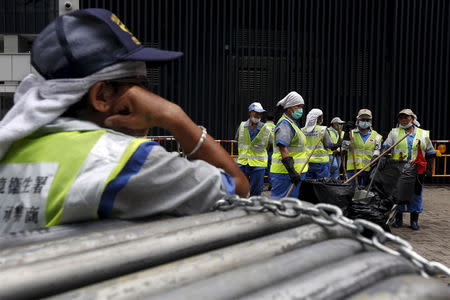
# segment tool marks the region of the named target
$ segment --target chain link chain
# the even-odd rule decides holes
[[[420,271],[421,275],[427,278],[437,274],[444,274],[450,278],[450,268],[441,263],[428,260],[413,250],[412,244],[400,237],[384,231],[382,227],[369,221],[362,219],[357,219],[353,220],[344,216],[342,210],[337,206],[325,203],[313,204],[289,197],[278,199],[273,199],[263,196],[252,196],[248,198],[242,198],[237,195],[231,195],[219,200],[215,203],[214,210],[226,211],[236,208],[243,208],[248,211],[257,212],[271,212],[277,215],[290,218],[295,218],[301,215],[309,216],[315,223],[325,226],[330,226],[339,225],[349,230],[354,234],[356,239],[364,244],[375,247],[381,251],[397,256],[401,256],[407,259]],[[364,236],[362,232],[371,233],[371,239]],[[385,246],[388,242],[392,247]]]

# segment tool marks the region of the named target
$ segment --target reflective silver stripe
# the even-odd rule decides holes
[[[315,145],[307,145],[306,148],[308,149],[312,149],[310,150],[314,149]],[[324,149],[324,146],[319,144],[318,146],[317,144],[316,150],[319,149]]]
[[[294,163],[306,163],[307,159],[305,158],[295,158],[294,161]],[[272,158],[272,163],[282,163],[281,159],[279,158]]]
[[[252,152],[258,153],[265,154],[266,150],[264,147],[254,147],[250,150],[252,150]]]
[[[315,153],[315,151],[312,155],[312,157],[329,157],[329,153]]]
[[[62,215],[60,221],[63,223],[85,220],[89,220],[97,218],[97,213],[100,200],[106,181],[112,171],[118,164],[123,154],[129,145],[133,138],[124,135],[112,133],[106,133],[102,135],[94,146],[84,162],[64,202]]]
[[[266,151],[264,147],[260,146],[253,146],[253,147],[249,145],[239,145],[238,148],[241,149],[249,149],[253,151],[254,152],[260,153],[264,153]]]
[[[368,150],[356,149],[354,150],[355,154],[358,154],[371,155],[369,156],[373,155],[373,151]]]
[[[305,147],[288,147],[288,151],[291,152],[303,152],[305,151]]]
[[[263,160],[268,160],[268,156],[260,156],[252,155],[242,154],[244,155],[239,155],[239,159],[246,159]]]
[[[395,148],[392,150],[392,153],[406,153],[409,151],[406,150]]]
[[[305,147],[287,147],[287,148],[290,153],[294,153],[303,152],[305,151]],[[274,153],[280,153],[279,149],[278,147],[274,147],[278,150],[274,150]]]
[[[245,125],[244,127],[245,122],[241,122],[240,128],[239,129],[238,144],[241,145],[239,144],[244,144],[244,139],[245,129]]]
[[[370,160],[368,160],[360,159],[356,158],[356,163],[358,163],[369,164],[370,162]],[[352,159],[350,159],[346,162],[349,164],[354,164],[354,160]]]

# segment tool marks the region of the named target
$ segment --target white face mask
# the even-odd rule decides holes
[[[363,129],[366,129],[371,127],[372,125],[372,123],[370,122],[365,122],[359,121],[358,124],[359,127]]]
[[[406,129],[410,128],[413,124],[411,122],[406,125],[399,124],[399,127],[405,129]]]
[[[258,124],[261,120],[261,118],[251,117],[250,118],[251,122],[255,124]]]

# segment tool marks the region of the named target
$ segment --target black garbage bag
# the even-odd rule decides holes
[[[408,204],[412,199],[414,193],[416,189],[416,182],[417,178],[416,165],[408,163],[404,165],[399,178],[397,182],[397,193],[393,196],[397,198],[397,204]]]
[[[322,178],[324,179],[312,180],[304,180],[301,185],[299,199],[307,201],[315,204],[318,203],[326,203],[335,205],[341,208],[345,216],[347,213],[347,209],[351,201],[355,191],[355,186],[351,184],[344,184],[342,180],[335,179],[329,178]]]
[[[416,179],[416,166],[408,163],[404,161],[400,161],[391,159],[386,159],[382,158],[377,171],[375,167],[371,174],[371,180],[373,177],[373,183],[371,191],[375,192],[383,199],[389,199],[398,204],[408,204],[411,200],[415,189]]]
[[[375,192],[374,196],[357,200],[353,200],[350,205],[348,209],[348,217],[352,219],[364,219],[375,223],[383,227],[385,224],[389,216],[389,213],[395,203],[392,198],[383,198]]]
[[[371,190],[379,194],[381,198],[386,198],[397,193],[397,182],[400,176],[401,171],[406,162],[386,158],[382,158],[379,163],[378,169],[373,167],[370,177],[373,181]]]

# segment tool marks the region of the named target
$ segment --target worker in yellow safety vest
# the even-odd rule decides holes
[[[266,171],[268,163],[268,154],[267,149],[269,144],[272,143],[272,127],[262,122],[261,121],[262,115],[265,111],[259,102],[253,102],[248,106],[249,116],[249,120],[241,122],[236,133],[236,139],[238,142],[238,157],[237,162],[240,169],[250,180],[250,196],[259,195],[262,193],[264,184],[264,175]]]
[[[291,184],[295,184],[289,196],[298,198],[301,182],[305,177],[308,167],[306,163],[307,158],[306,139],[299,126],[299,121],[303,114],[304,100],[297,92],[293,91],[277,103],[277,108],[284,112],[278,121],[274,131],[274,136],[272,162],[270,170],[270,178],[272,186],[271,193],[272,197],[277,198],[285,197],[290,188]]]
[[[267,112],[266,115],[266,120],[265,125],[270,129],[271,133],[271,139],[269,143],[267,151],[268,151],[268,164],[265,175],[266,173],[268,180],[268,190],[270,191],[272,187],[271,181],[270,178],[270,169],[272,160],[273,150],[273,146],[274,130],[276,125],[274,122],[274,114],[271,112]]]
[[[408,161],[412,161],[416,159],[419,147],[425,155],[425,159],[431,163],[430,160],[437,156],[429,137],[429,131],[421,129],[416,116],[411,109],[403,109],[397,114],[398,126],[392,129],[383,145],[384,149],[390,147],[407,134],[411,133],[391,151],[393,160]],[[410,203],[406,205],[400,205],[393,227],[398,227],[402,226],[403,220],[403,212],[410,212],[410,227],[414,230],[419,230],[419,222],[418,224],[419,214],[423,211],[422,198],[422,185],[420,181],[416,183],[416,188]],[[421,181],[423,182],[423,177]]]
[[[382,140],[382,136],[372,129],[372,112],[368,109],[360,109],[357,115],[356,122],[356,128],[351,130],[347,128],[347,133],[348,137],[347,142],[348,147],[344,147],[347,149],[347,177],[351,177],[358,171],[368,164],[380,154]],[[357,180],[359,185],[367,185],[369,180],[370,168],[368,168],[359,175]],[[353,144],[349,141],[353,140]]]
[[[346,123],[338,117],[334,117],[330,122],[331,126],[327,129],[332,143],[337,144],[341,141],[344,135],[343,126]],[[338,179],[340,174],[341,160],[341,153],[338,147],[335,151],[329,149],[330,161],[330,178]]]
[[[323,111],[314,107],[307,115],[305,126],[301,129],[306,138],[306,145],[308,152],[312,152],[309,164],[309,168],[306,174],[306,179],[319,179],[331,176],[330,175],[330,163],[329,150],[334,151],[340,146],[332,142],[329,131],[328,131],[326,126],[322,126],[323,120]]]
[[[112,12],[102,9],[83,9],[60,16],[47,26],[34,41],[31,53],[31,63],[39,74],[30,74],[23,79],[14,94],[15,104],[0,122],[0,234],[56,225],[105,218],[139,218],[162,213],[185,215],[209,211],[218,200],[229,194],[248,195],[248,181],[228,153],[209,136],[205,128],[197,126],[179,106],[145,89],[141,83],[146,74],[146,61],[161,63],[179,58],[183,53],[143,47],[138,40]],[[136,137],[145,135],[152,126],[168,130],[179,143],[190,160],[169,152],[154,142]]]

